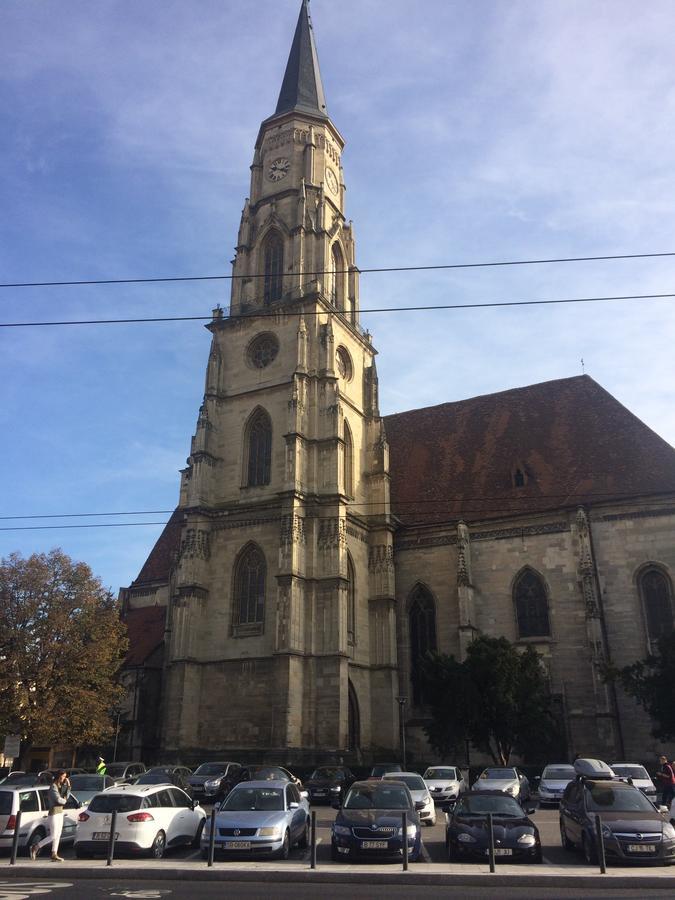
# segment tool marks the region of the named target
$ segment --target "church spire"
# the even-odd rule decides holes
[[[328,118],[323,87],[319,68],[318,57],[309,12],[309,0],[303,0],[291,48],[274,117],[296,110],[324,118]]]

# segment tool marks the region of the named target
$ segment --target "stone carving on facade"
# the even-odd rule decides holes
[[[278,587],[277,608],[277,649],[282,649],[287,647],[289,626],[290,592],[290,587],[283,585]]]
[[[381,544],[370,547],[369,554],[368,564],[370,572],[387,573],[394,570],[394,561],[393,546]]]
[[[210,557],[210,535],[209,531],[202,529],[188,529],[182,541],[179,556],[180,560],[187,559],[197,559],[208,560]]]
[[[458,563],[457,566],[457,580],[458,586],[471,586],[471,568],[470,539],[469,530],[464,522],[459,522],[457,528]]]
[[[298,516],[293,514],[282,516],[280,527],[280,536],[282,544],[288,544],[295,543],[304,545],[306,542],[306,538],[304,517]]]
[[[344,518],[338,518],[328,517],[320,521],[318,537],[318,547],[321,549],[326,549],[338,547],[346,547],[346,522]]]

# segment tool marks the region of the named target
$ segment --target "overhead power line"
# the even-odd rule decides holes
[[[671,257],[675,256],[675,251],[662,252],[534,259],[424,265],[356,268],[360,274],[416,271],[426,271],[517,266],[640,259]],[[226,274],[191,276],[164,276],[135,278],[81,279],[83,280],[0,283],[0,288],[21,288],[129,284],[165,283],[234,280],[245,278],[265,278],[265,273],[247,273],[245,274]],[[318,270],[304,274],[313,276],[327,274],[327,270]],[[349,274],[350,269],[346,269],[339,274]]]
[[[651,294],[581,297],[553,299],[501,301],[453,304],[439,304],[419,306],[385,307],[360,309],[359,314],[439,311],[447,310],[537,306],[636,300],[671,299],[675,297],[675,293],[656,293]],[[213,315],[206,316],[173,316],[112,319],[64,320],[25,322],[0,323],[0,328],[51,326],[97,325],[126,324],[196,321],[212,321]],[[226,317],[230,320],[236,320],[264,318],[275,318],[280,315],[297,316],[324,315],[326,310],[299,311],[279,308],[272,312],[254,312]],[[343,312],[336,309],[337,313]]]

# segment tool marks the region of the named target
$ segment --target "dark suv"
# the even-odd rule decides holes
[[[675,829],[644,794],[631,784],[607,778],[598,779],[579,777],[567,786],[560,803],[560,831],[562,844],[565,849],[581,848],[587,861],[594,864],[597,860],[596,826],[595,815],[600,815],[606,859],[639,862],[654,862],[664,865],[675,861]]]

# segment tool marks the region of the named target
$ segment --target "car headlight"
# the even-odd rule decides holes
[[[417,827],[414,823],[407,826],[407,837],[415,837],[417,833]],[[402,836],[402,828],[398,828],[398,837]]]
[[[336,793],[340,792],[341,788],[338,786],[331,786],[330,789],[331,792],[335,792]]]
[[[278,826],[271,826],[269,827],[264,827],[260,828],[258,833],[260,837],[264,837],[281,838],[281,832]]]
[[[675,840],[675,828],[672,824],[668,823],[664,823],[663,828],[663,839],[668,840]]]
[[[534,846],[536,842],[534,835],[525,833],[519,836],[517,843],[524,846]]]
[[[476,839],[471,835],[467,833],[460,833],[457,838],[458,841],[464,843],[475,843]]]
[[[513,785],[506,788],[506,792],[514,796],[518,793],[519,789],[519,785]]]
[[[539,793],[542,794],[546,794],[551,793],[550,789],[546,786],[542,784],[540,784],[539,789]]]
[[[205,787],[218,787],[220,783],[220,779],[215,779],[213,780],[209,780],[205,782]]]
[[[333,830],[334,834],[338,835],[349,836],[351,833],[351,828],[341,825],[333,824]]]

